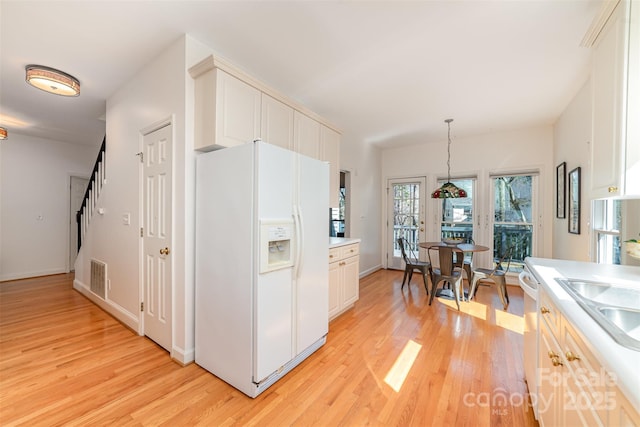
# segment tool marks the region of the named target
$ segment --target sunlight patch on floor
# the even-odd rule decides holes
[[[520,316],[504,311],[496,309],[495,311],[496,325],[520,334],[523,334],[524,326],[524,317]]]
[[[464,301],[460,301],[460,312],[470,315],[483,320],[487,320],[488,307],[484,304],[473,301],[468,302]],[[451,300],[443,298],[438,298],[439,302],[457,311],[457,306],[455,300]]]
[[[384,381],[395,391],[399,392],[410,370],[414,363],[416,358],[422,347],[423,346],[412,340],[409,340],[391,368],[387,374]]]

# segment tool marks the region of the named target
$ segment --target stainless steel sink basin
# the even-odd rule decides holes
[[[640,308],[640,289],[633,289],[613,286],[607,283],[578,280],[569,279],[569,280],[558,281],[562,283],[583,298],[602,304],[616,306],[632,308]]]
[[[621,345],[634,350],[640,351],[640,288],[623,287],[608,283],[571,279],[555,279],[599,325]]]
[[[640,310],[636,310],[614,307],[599,307],[598,311],[603,314],[605,318],[632,338],[640,341]]]

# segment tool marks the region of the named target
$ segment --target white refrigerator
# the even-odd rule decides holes
[[[255,397],[296,366],[325,343],[328,330],[328,244],[327,219],[329,204],[329,164],[259,141],[197,155],[196,176],[196,200],[195,359],[196,363],[249,396]]]

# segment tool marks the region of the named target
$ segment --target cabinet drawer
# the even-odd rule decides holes
[[[357,255],[359,254],[359,243],[354,243],[356,244],[352,244],[340,247],[341,251],[341,253],[340,258],[342,259]]]
[[[341,248],[339,247],[335,247],[337,248],[330,248],[329,251],[329,262],[331,263],[339,260],[340,258],[341,252]]]
[[[545,292],[539,292],[539,309],[538,313],[539,315],[539,319],[543,319],[546,321],[555,337],[560,337],[560,326],[561,314],[549,297]]]

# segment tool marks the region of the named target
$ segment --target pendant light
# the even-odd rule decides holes
[[[30,85],[47,92],[63,96],[74,97],[80,95],[80,83],[75,77],[63,72],[49,67],[37,65],[26,65],[26,80]]]
[[[8,138],[7,130],[3,127],[0,127],[0,140],[4,140]]]
[[[451,144],[450,129],[450,124],[454,119],[446,119],[444,123],[447,123],[448,129],[448,141],[447,176],[447,182],[433,192],[431,195],[432,198],[442,199],[443,198],[466,198],[468,193],[463,189],[459,188],[450,182],[450,148]]]

